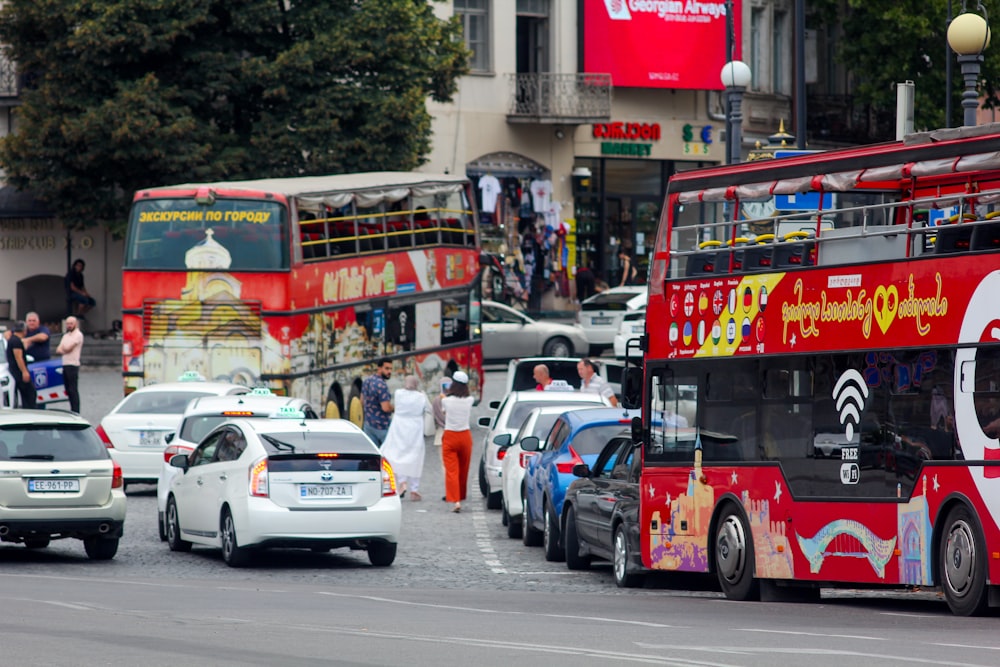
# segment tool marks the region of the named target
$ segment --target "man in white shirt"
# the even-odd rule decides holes
[[[78,386],[81,352],[84,338],[79,328],[77,317],[70,316],[65,319],[65,332],[57,348],[56,352],[62,356],[64,386],[70,405],[71,412],[80,413],[80,402]]]
[[[577,365],[578,373],[582,381],[580,391],[584,393],[598,394],[606,398],[612,406],[618,407],[618,401],[612,389],[597,372],[597,364],[589,358],[585,358],[580,360]]]

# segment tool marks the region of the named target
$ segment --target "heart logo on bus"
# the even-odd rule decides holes
[[[875,291],[873,299],[873,308],[875,317],[879,327],[884,335],[888,329],[895,317],[899,303],[898,291],[895,286],[884,287],[880,285]]]

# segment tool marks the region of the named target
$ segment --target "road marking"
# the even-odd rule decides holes
[[[486,514],[481,507],[477,505],[472,505],[472,513],[473,529],[477,546],[483,558],[485,565],[495,574],[500,574],[505,575],[510,573],[504,566],[494,548],[489,528],[487,525]]]
[[[797,631],[776,630],[757,628],[736,628],[735,631],[778,634],[803,636],[824,637],[848,639],[860,639],[876,641],[886,641],[887,639],[883,637],[878,637],[855,635],[843,635],[823,633],[817,633]]]

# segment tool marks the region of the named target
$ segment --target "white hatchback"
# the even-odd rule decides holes
[[[125,483],[155,483],[159,475],[168,433],[176,432],[187,404],[193,399],[201,397],[249,393],[250,389],[244,386],[230,383],[208,382],[196,375],[186,373],[181,381],[145,386],[126,396],[101,421],[96,430],[112,457],[122,468]]]
[[[645,309],[648,291],[646,286],[623,286],[609,289],[589,297],[583,301],[577,314],[577,324],[583,331],[589,343],[592,355],[613,346],[614,339],[619,330],[623,317],[628,313]]]
[[[528,459],[539,452],[526,452],[519,447],[521,439],[528,436],[537,437],[542,444],[559,416],[573,407],[562,405],[552,405],[532,409],[516,434],[512,436],[500,436],[509,439],[509,445],[501,445],[501,469],[503,516],[502,520],[507,529],[508,536],[512,538],[521,537],[524,502],[523,487],[524,474]]]
[[[503,402],[493,401],[489,407],[498,411],[494,417],[479,417],[479,425],[489,427],[484,440],[483,455],[480,463],[479,476],[480,490],[487,499],[487,508],[492,509],[502,509],[501,459],[499,457],[500,446],[496,440],[498,436],[512,436],[518,431],[531,410],[537,407],[558,405],[563,407],[563,412],[574,407],[597,407],[611,405],[608,401],[599,395],[577,391],[545,391],[530,390],[510,392]]]
[[[320,550],[343,548],[366,550],[372,566],[390,566],[395,559],[401,524],[401,505],[392,471],[376,446],[357,426],[344,419],[306,421],[301,411],[283,411],[270,419],[235,419],[224,422],[203,439],[190,455],[180,453],[171,459],[171,465],[183,471],[172,480],[167,501],[167,540],[171,551],[189,551],[193,543],[222,549],[223,560],[233,568],[247,564],[254,550],[275,547]]]
[[[311,405],[303,399],[278,396],[264,388],[256,388],[247,394],[224,396],[209,396],[191,400],[188,404],[176,433],[169,433],[164,437],[168,445],[163,452],[157,484],[158,528],[161,541],[166,539],[165,513],[171,479],[180,471],[169,464],[170,459],[177,454],[189,454],[205,436],[224,421],[235,418],[266,418],[278,413],[282,409],[294,409],[302,411],[306,419],[319,419],[318,415]]]
[[[640,362],[642,355],[642,351],[635,342],[630,347],[627,342],[632,339],[637,339],[645,334],[645,321],[646,315],[645,306],[640,310],[626,313],[622,319],[619,330],[614,339],[613,346],[614,354],[617,359],[625,359],[627,354],[632,357],[634,362]]]

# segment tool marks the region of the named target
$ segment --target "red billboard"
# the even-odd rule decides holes
[[[719,90],[723,88],[720,77],[722,67],[729,59],[726,52],[727,4],[725,0],[692,2],[688,0],[583,0],[583,71],[590,73],[610,73],[614,87],[624,87]],[[734,0],[735,60],[741,56],[741,0]]]

